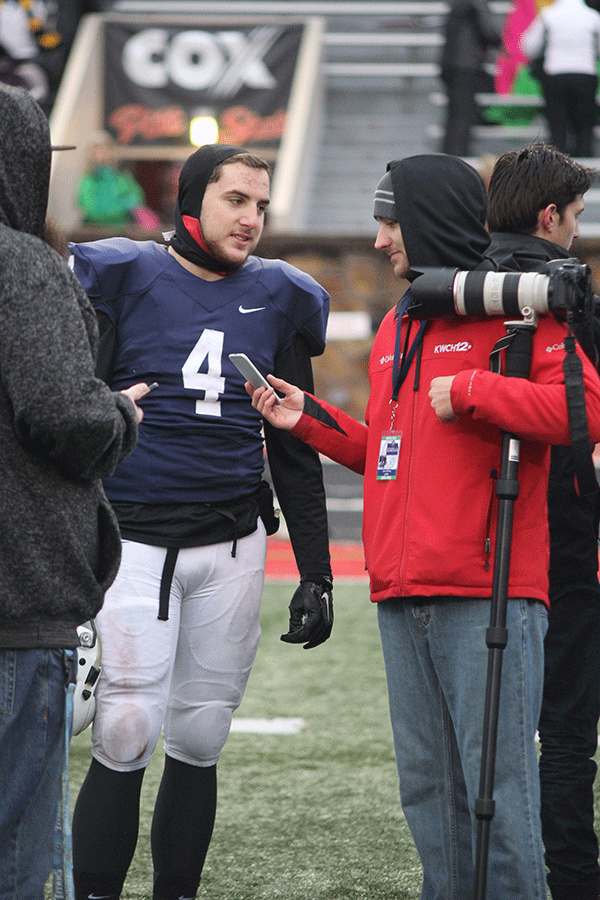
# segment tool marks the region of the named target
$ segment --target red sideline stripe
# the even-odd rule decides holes
[[[362,545],[350,543],[331,543],[330,548],[333,575],[334,579],[367,580]],[[266,570],[266,578],[274,580],[279,579],[289,579],[294,580],[299,576],[290,542],[273,537],[268,539]]]

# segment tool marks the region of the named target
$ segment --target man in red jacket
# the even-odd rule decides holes
[[[539,786],[534,738],[540,711],[548,596],[548,535],[546,501],[550,445],[570,443],[563,373],[565,327],[551,316],[541,316],[534,336],[530,380],[490,372],[489,355],[506,332],[503,317],[437,318],[421,324],[405,316],[410,290],[383,320],[374,342],[369,369],[371,391],[364,424],[270,375],[271,384],[286,395],[278,406],[272,390],[252,390],[254,406],[274,425],[285,428],[337,461],[364,475],[363,539],[373,601],[377,601],[402,804],[423,865],[422,900],[461,900],[472,895],[477,824],[473,810],[478,797],[488,652],[484,635],[489,625],[498,503],[495,488],[502,457],[502,431],[520,437],[519,496],[515,503],[507,611],[508,647],[504,649],[494,795],[496,809],[489,836],[488,900],[546,900],[545,875],[539,816]],[[388,254],[396,276],[412,281],[424,267],[482,270],[495,268],[486,255],[488,244],[485,186],[473,168],[457,157],[425,155],[392,162],[375,192],[374,214],[380,228],[374,245]],[[581,354],[591,440],[600,438],[600,382],[590,362]]]

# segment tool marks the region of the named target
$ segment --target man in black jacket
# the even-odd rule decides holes
[[[593,495],[583,496],[576,491],[574,458],[571,447],[553,447],[548,492],[550,543],[549,593],[550,601],[549,628],[545,642],[545,669],[543,702],[539,726],[542,829],[549,886],[553,900],[598,900],[600,885],[597,838],[594,831],[593,786],[596,768],[593,758],[597,745],[597,726],[600,710],[600,590],[598,580],[598,485]],[[540,271],[549,260],[569,258],[572,241],[579,235],[578,218],[584,207],[583,197],[591,184],[592,172],[547,144],[536,143],[523,150],[504,153],[495,165],[489,185],[488,226],[493,235],[489,253],[502,267],[518,271]],[[598,365],[599,330],[597,318],[588,329],[575,325],[576,336],[588,356]]]

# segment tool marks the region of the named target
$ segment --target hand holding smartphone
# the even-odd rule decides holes
[[[249,359],[246,354],[240,353],[231,353],[229,358],[244,377],[249,382],[256,388],[261,386],[267,388],[273,388]],[[281,399],[275,394],[277,403],[281,403]]]
[[[145,400],[151,392],[155,390],[159,385],[159,383],[158,382],[154,382],[150,384],[149,383],[147,392],[142,396],[138,402],[141,402]]]

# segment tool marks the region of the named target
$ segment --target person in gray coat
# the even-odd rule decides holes
[[[77,627],[97,614],[120,563],[120,543],[117,523],[100,483],[133,448],[142,411],[135,403],[148,391],[142,383],[115,394],[93,375],[98,334],[94,310],[62,257],[44,239],[51,156],[48,122],[40,107],[24,90],[0,84],[0,470],[0,900],[41,900],[52,862],[52,843],[65,745],[65,688],[68,675],[67,658],[78,644]]]

